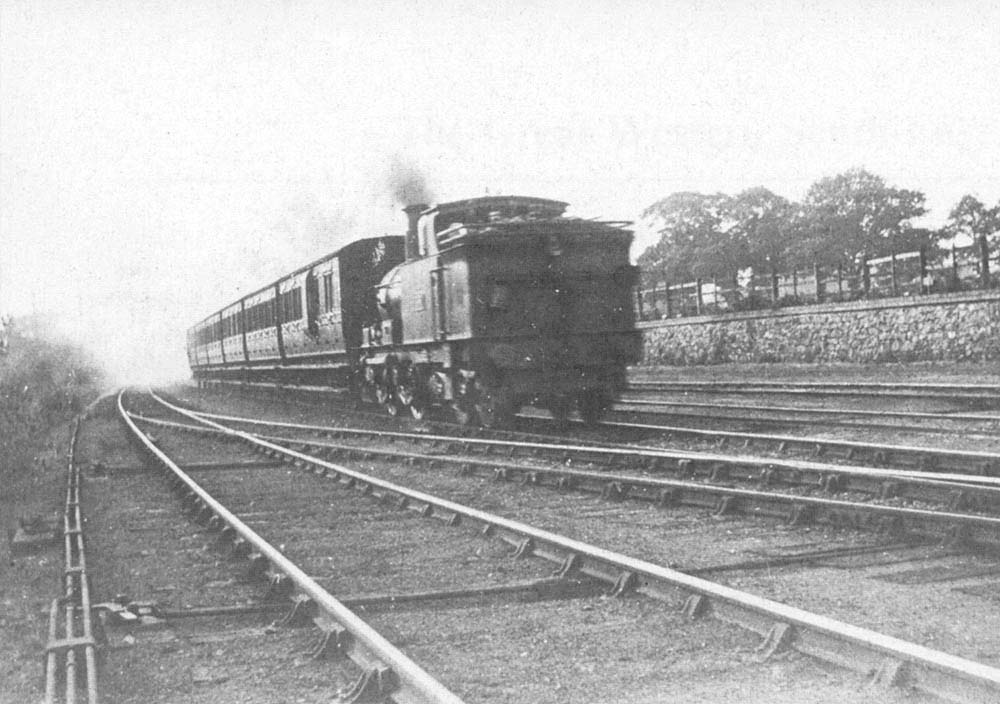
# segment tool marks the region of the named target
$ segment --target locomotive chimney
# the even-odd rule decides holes
[[[418,203],[406,206],[402,209],[407,216],[408,220],[408,225],[404,243],[404,256],[407,261],[419,257],[418,234],[418,222],[421,211],[428,207],[426,204]]]

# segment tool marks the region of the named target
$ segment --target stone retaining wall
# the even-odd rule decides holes
[[[770,311],[709,316],[640,323],[644,336],[643,364],[684,366],[725,363],[852,363],[942,361],[970,362],[1000,360],[1000,292],[978,292],[819,305]]]

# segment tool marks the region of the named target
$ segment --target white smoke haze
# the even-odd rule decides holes
[[[433,202],[433,196],[426,177],[420,168],[410,159],[394,153],[389,163],[386,181],[391,194],[396,204],[403,206],[419,204],[429,204]]]
[[[535,195],[569,201],[578,215],[635,220],[648,204],[676,190],[737,192],[758,185],[798,200],[813,181],[860,165],[899,186],[924,191],[936,223],[968,192],[991,204],[999,199],[1000,92],[981,88],[1000,61],[993,28],[1000,25],[1000,4],[971,0],[958,12],[949,4],[823,3],[636,3],[635,11],[622,13],[618,3],[511,2],[480,9],[443,0],[415,5],[318,2],[251,3],[68,3],[55,0],[6,0],[0,4],[0,314],[43,314],[62,332],[91,348],[118,382],[186,378],[185,331],[193,322],[301,264],[359,237],[404,232],[402,205],[496,194]]]

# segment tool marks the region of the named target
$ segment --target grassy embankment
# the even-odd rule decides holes
[[[59,593],[62,562],[61,546],[54,546],[35,553],[12,556],[9,541],[21,518],[60,519],[62,511],[68,444],[67,422],[97,396],[103,382],[101,372],[82,350],[75,346],[12,334],[6,354],[0,354],[0,527],[4,539],[0,543],[0,683],[0,702],[38,701],[41,694],[41,663],[46,637],[48,603]]]

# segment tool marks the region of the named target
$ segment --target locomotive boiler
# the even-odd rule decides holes
[[[461,423],[503,424],[525,403],[541,405],[563,420],[575,406],[584,421],[595,421],[624,385],[625,366],[639,360],[640,338],[634,327],[633,289],[636,275],[627,258],[632,236],[627,224],[566,217],[564,202],[531,197],[497,196],[405,208],[409,223],[405,236],[360,240],[293,273],[209,317],[189,332],[188,350],[195,379],[344,386],[395,415],[403,411],[421,419],[431,408],[449,409]]]

